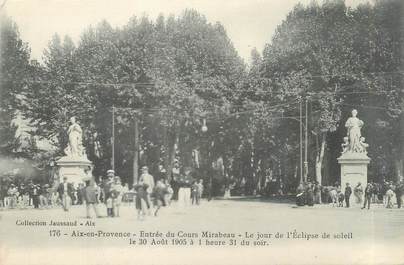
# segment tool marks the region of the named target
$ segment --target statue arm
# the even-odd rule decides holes
[[[350,118],[346,121],[345,126],[347,128],[348,128],[352,126],[351,122],[351,118]]]

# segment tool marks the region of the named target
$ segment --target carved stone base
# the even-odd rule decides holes
[[[59,181],[61,182],[63,181],[63,177],[67,177],[67,182],[72,183],[76,187],[79,183],[83,183],[88,177],[86,173],[84,171],[90,167],[91,169],[93,166],[92,162],[85,158],[79,157],[78,158],[65,156],[55,162],[59,168],[59,175],[60,177]]]
[[[357,185],[359,181],[364,189],[368,181],[367,174],[367,168],[369,163],[371,159],[364,153],[358,153],[348,152],[343,154],[337,159],[339,164],[341,165],[341,188],[343,192],[345,191],[346,183],[349,183],[353,191],[356,185]]]

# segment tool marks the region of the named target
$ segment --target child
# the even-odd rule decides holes
[[[199,204],[198,195],[198,185],[196,181],[192,184],[191,189],[191,191],[192,205],[197,204]]]
[[[138,214],[138,220],[143,220],[145,215],[146,215],[146,206],[148,210],[150,207],[149,202],[148,204],[147,191],[148,185],[142,182],[140,182],[134,186],[134,190],[136,191],[136,195],[135,199],[136,203],[136,207]]]
[[[343,203],[345,199],[345,195],[343,194],[341,190],[338,190],[338,207],[343,207]]]
[[[114,216],[113,213],[113,193],[111,193],[107,194],[106,206],[107,208],[107,215],[108,217],[112,217]]]

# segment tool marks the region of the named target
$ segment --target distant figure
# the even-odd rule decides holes
[[[199,181],[197,183],[197,199],[196,197],[197,201],[196,202],[198,206],[200,204],[200,200],[201,200],[204,188],[203,183],[203,179],[199,179]]]
[[[136,192],[135,203],[138,214],[138,220],[142,220],[145,218],[146,214],[146,209],[150,209],[150,205],[149,205],[147,197],[147,193],[148,185],[140,181],[140,182],[134,185],[134,189]]]
[[[91,181],[89,180],[88,179],[85,183],[85,187],[83,190],[83,196],[86,206],[86,216],[87,218],[91,218],[90,209],[92,208],[97,218],[100,217],[98,211],[97,207],[98,203],[97,194],[97,190],[95,186],[93,185],[91,185]]]
[[[162,206],[166,206],[166,203],[165,196],[167,192],[167,188],[165,184],[161,181],[163,180],[157,180],[156,184],[153,191],[154,199],[154,204],[156,209],[154,212],[154,216],[157,216],[159,211]]]
[[[370,209],[370,205],[372,194],[373,192],[371,183],[368,183],[366,187],[364,192],[365,194],[364,199],[364,203],[362,209],[366,208],[366,204],[367,206],[368,211]]]
[[[344,194],[345,198],[345,207],[348,208],[350,207],[350,197],[352,193],[352,190],[349,183],[346,183],[345,192]]]
[[[64,211],[68,211],[70,207],[72,202],[71,197],[72,191],[73,193],[73,188],[71,184],[67,182],[67,177],[63,177],[63,182],[59,184],[58,191],[60,199],[61,200]]]
[[[115,217],[119,217],[120,215],[120,206],[122,202],[123,192],[123,186],[121,185],[121,181],[119,176],[115,176],[114,179],[114,181],[111,186],[111,196],[112,200],[113,216]]]
[[[332,202],[332,205],[333,207],[338,206],[338,193],[336,189],[337,188],[332,188],[329,192],[330,197]]]
[[[173,198],[174,191],[169,182],[168,179],[165,179],[164,181],[165,187],[166,185],[167,192],[165,196],[165,199],[166,205],[170,205],[171,204],[172,196]]]
[[[306,204],[309,206],[313,206],[314,204],[314,195],[313,188],[311,183],[310,182],[307,186],[306,191]]]
[[[303,184],[299,184],[299,185],[296,192],[297,193],[296,198],[296,202],[297,206],[304,206],[305,204],[305,193]]]
[[[336,191],[338,192],[338,207],[343,207],[343,203],[345,198],[344,192],[343,194],[341,190]]]
[[[387,199],[386,209],[387,208],[393,208],[393,201],[392,201],[394,196],[394,192],[393,191],[392,186],[389,186],[389,187],[386,193]]]
[[[191,205],[191,188],[193,180],[192,181],[191,172],[191,168],[187,167],[184,170],[184,175],[180,178],[179,183],[178,200],[178,206],[181,207],[187,206]]]
[[[357,185],[354,189],[354,195],[356,199],[356,203],[359,204],[363,203],[362,202],[363,193],[363,189],[361,184],[359,181]]]
[[[141,176],[139,178],[139,182],[146,184],[148,186],[146,191],[147,193],[147,203],[150,207],[151,203],[151,199],[150,197],[155,185],[154,177],[153,176],[149,174],[147,166],[143,166],[141,170],[142,172]],[[149,210],[149,215],[151,215],[151,213]]]

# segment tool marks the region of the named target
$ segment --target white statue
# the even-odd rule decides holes
[[[369,144],[365,143],[365,139],[364,137],[360,137],[360,142],[361,148],[360,152],[367,154],[367,149],[369,146]]]
[[[349,148],[349,138],[347,137],[342,138],[344,139],[344,141],[341,145],[342,149],[342,153],[341,151],[342,154],[347,152]]]
[[[347,134],[349,141],[349,146],[348,151],[358,153],[356,152],[361,152],[363,148],[361,142],[360,144],[361,133],[361,129],[364,125],[363,121],[356,117],[357,115],[357,110],[355,109],[353,110],[352,111],[352,117],[349,118],[346,122],[345,126],[347,129]]]
[[[80,126],[76,122],[76,121],[75,117],[71,117],[70,121],[71,125],[69,127],[67,132],[69,141],[68,140],[68,145],[64,150],[67,156],[74,157],[80,157],[84,155],[84,149],[82,143],[82,130]]]

